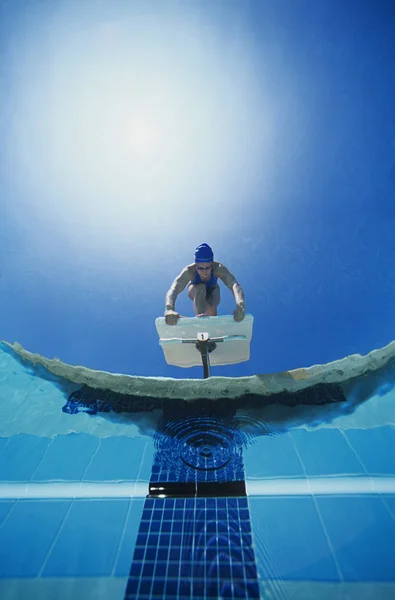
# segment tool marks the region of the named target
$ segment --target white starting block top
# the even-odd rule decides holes
[[[198,334],[207,333],[210,339],[219,338],[224,340],[216,342],[216,348],[209,354],[211,366],[216,366],[234,364],[250,360],[250,343],[252,335],[253,315],[246,314],[242,322],[236,322],[231,314],[214,317],[181,317],[176,325],[167,325],[164,317],[158,317],[155,322],[159,337],[159,342],[163,349],[167,364],[186,368],[194,366],[202,366],[201,354],[194,343],[186,343],[182,340],[198,340]]]

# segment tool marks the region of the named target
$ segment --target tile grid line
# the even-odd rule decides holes
[[[364,463],[352,445],[349,439],[344,430],[340,430],[350,448],[355,455],[357,459],[360,463],[370,481],[373,489],[373,483],[371,475],[368,471]],[[395,516],[385,500],[382,494],[378,492],[380,499],[386,510],[389,514],[391,518],[395,521]]]
[[[152,569],[151,580],[151,584],[148,593],[151,597],[153,594],[153,587],[155,579],[155,575],[156,567],[158,560],[158,552],[156,551],[154,559]],[[160,547],[159,545],[159,541],[164,519],[164,513],[162,509],[157,535],[158,535],[158,540],[156,544],[156,550]],[[156,506],[157,500],[154,500],[154,509]],[[149,535],[147,540],[152,541],[152,537],[151,539]],[[146,550],[151,547],[148,543]],[[152,529],[152,519],[151,524],[150,529]],[[152,516],[153,516],[153,511],[151,512]]]
[[[183,504],[182,509],[182,520],[181,539],[184,539],[185,525],[187,520],[186,517],[186,503],[185,499],[182,499]],[[180,554],[178,562],[178,569],[177,578],[179,582],[177,591],[180,596],[181,576],[182,552],[182,545],[180,548]],[[176,501],[174,507],[173,517],[171,521],[171,532],[173,533],[174,528],[176,507]],[[166,569],[166,583],[168,579],[169,562]]]
[[[143,546],[144,550],[143,554],[140,559],[141,565],[141,569],[138,583],[137,588],[135,591],[135,597],[138,598],[140,591],[141,584],[143,583],[143,568],[146,561],[147,544]],[[151,532],[152,521],[153,515],[153,509],[151,509],[149,524],[148,529],[146,533],[147,539]],[[134,554],[139,547],[140,547],[139,543],[139,537],[141,534],[140,527],[137,534],[136,545],[135,543]],[[127,583],[127,589],[128,589],[131,576],[129,572]],[[147,502],[146,501],[143,511],[144,516],[146,506]],[[132,566],[134,562],[134,556],[132,560]]]
[[[92,463],[95,457],[99,451],[101,447],[102,443],[102,438],[98,438],[98,443],[96,448],[93,452],[92,455],[87,463],[87,464],[81,477],[81,481],[84,481],[87,471]]]
[[[236,508],[236,515],[237,521],[240,525],[243,522],[241,520],[240,505],[240,501],[241,500],[237,499]],[[243,549],[243,540],[242,527],[240,526],[239,529],[239,547]],[[243,583],[246,590],[247,588],[247,570],[243,568]],[[250,515],[251,513],[250,508],[248,504],[248,500],[246,497],[246,505],[249,512]],[[251,526],[251,547],[253,550],[252,528]],[[257,582],[258,580],[258,571],[257,574]]]
[[[226,517],[227,533],[227,541],[229,556],[230,578],[231,584],[232,594],[234,597],[234,585],[235,587],[234,578],[234,557],[232,552],[231,541],[231,513],[230,515],[231,510],[228,504],[228,498],[225,498],[225,503],[226,509],[225,513]],[[219,515],[219,510],[217,516],[219,522],[220,522]],[[215,503],[218,503],[217,499]]]
[[[114,578],[117,565],[120,557],[121,549],[126,533],[126,529],[129,518],[131,513],[133,502],[133,496],[131,498],[125,520],[123,529],[115,558],[111,576]],[[147,448],[149,442],[146,442],[144,448],[139,466],[139,468],[136,479],[134,483],[134,492],[136,489],[136,484],[139,479]]]
[[[27,483],[23,484],[26,485],[30,484],[35,473],[44,460],[49,448],[55,440],[56,436],[51,438],[46,447],[43,455],[39,463],[33,471]],[[0,524],[0,530],[4,524],[8,519],[13,512],[21,498],[16,497],[13,505],[3,520]],[[4,451],[7,446],[9,442],[12,438],[10,437],[7,442],[3,450]],[[0,490],[2,485],[4,484],[0,484]],[[1,494],[0,497],[1,499]]]
[[[29,483],[32,482],[33,477],[45,460],[48,452],[53,443],[54,443],[57,436],[53,436],[48,443],[46,447],[42,457],[38,464],[37,463],[36,467],[33,471],[29,479]]]
[[[71,499],[71,500],[64,516],[56,534],[47,552],[40,569],[37,575],[37,579],[38,578],[42,577],[42,574],[48,562],[50,556],[58,540],[67,520],[75,501],[75,499]]]
[[[336,568],[340,581],[344,584],[344,577],[334,549],[327,529],[315,496],[312,492],[311,496],[318,515],[324,534],[332,555]],[[289,432],[291,437],[296,454],[300,462],[305,476],[307,481],[307,484],[310,490],[311,491],[310,484],[303,461],[299,453],[294,437],[292,436],[292,432]]]

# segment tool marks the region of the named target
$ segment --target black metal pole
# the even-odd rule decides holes
[[[204,378],[209,378],[210,376],[210,363],[208,349],[208,342],[207,340],[203,341],[199,340],[199,349],[201,353],[203,366],[204,374]]]
[[[208,333],[204,332],[199,332],[196,339],[181,339],[182,343],[194,343],[197,349],[201,354],[202,361],[204,372],[204,378],[209,378],[211,373],[210,372],[210,363],[209,354],[215,350],[217,346],[217,342],[223,342],[225,338],[223,337],[214,338],[210,339]]]

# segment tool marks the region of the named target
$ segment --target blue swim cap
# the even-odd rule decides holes
[[[212,262],[213,260],[213,252],[211,248],[208,244],[204,243],[203,243],[196,248],[195,255],[195,262]]]

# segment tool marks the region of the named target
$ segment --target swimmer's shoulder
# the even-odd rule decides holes
[[[213,261],[213,272],[215,277],[219,277],[229,288],[236,282],[236,278],[234,276],[224,264],[217,261]]]
[[[219,276],[227,274],[229,271],[226,266],[222,263],[217,261],[213,261],[213,271],[215,276]]]

